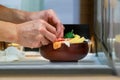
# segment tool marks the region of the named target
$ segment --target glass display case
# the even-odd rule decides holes
[[[120,14],[119,16],[120,10],[120,0],[97,0],[95,4],[96,6],[97,4],[97,8],[95,10],[96,15],[95,16],[95,28],[94,26],[96,38],[96,43],[101,45],[102,49],[103,52],[104,50],[106,57],[107,55],[107,59],[109,60],[109,63],[111,67],[115,72],[116,73],[119,75],[120,75],[120,48],[119,50],[120,44]],[[98,49],[99,49],[97,44],[96,50],[98,50],[95,52],[99,52]]]
[[[111,42],[111,48],[113,56],[113,60],[116,71],[120,76],[120,48],[119,50],[120,46],[120,13],[119,15],[120,11],[120,0],[111,0],[111,4],[110,9],[111,7],[110,11],[111,10],[110,22],[111,26],[111,38],[110,36],[111,40],[110,38]]]

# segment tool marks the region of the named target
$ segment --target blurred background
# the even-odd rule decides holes
[[[2,4],[6,6],[11,8],[15,8],[27,11],[38,11],[48,9],[52,9],[56,12],[58,16],[64,24],[79,24],[80,22],[80,14],[79,16],[80,11],[80,7],[79,3],[80,5],[80,0],[16,0],[18,1],[14,0],[9,0],[11,1],[7,0],[0,0],[0,4]]]

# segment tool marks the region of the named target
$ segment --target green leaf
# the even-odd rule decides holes
[[[74,38],[74,36],[73,29],[72,31],[65,34],[64,38]]]

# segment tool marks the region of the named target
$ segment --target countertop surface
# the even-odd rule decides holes
[[[102,61],[100,63],[97,57],[95,57],[95,54],[89,54],[83,59],[77,62],[59,62],[61,63],[57,62],[53,63],[41,57],[39,56],[41,55],[32,55],[32,56],[31,58],[31,53],[27,53],[27,58],[25,60],[10,62],[0,62],[0,74],[7,74],[5,73],[12,74],[20,74],[20,75],[24,73],[25,75],[26,73],[30,75],[31,74],[112,74],[113,72],[112,73],[112,68]],[[103,60],[103,57],[100,59]],[[105,62],[105,59],[104,61]]]
[[[120,80],[120,77],[116,76],[108,75],[1,75],[0,78],[0,80]]]
[[[42,74],[32,73],[29,74],[29,72],[19,74],[13,73],[14,68],[13,70],[12,68],[18,67],[18,70],[22,63],[22,67],[26,66],[24,62],[18,63],[14,62],[10,63],[0,63],[1,67],[0,67],[1,69],[0,72],[2,72],[1,70],[3,69],[7,69],[7,65],[11,70],[11,71],[10,75],[8,72],[7,74],[1,73],[0,74],[0,80],[108,80],[106,79],[113,80],[120,80],[120,77],[112,75],[113,74],[109,74],[111,73],[110,71],[109,73],[109,67],[107,71],[108,71],[106,74],[104,74],[102,73],[106,70],[104,68],[107,66],[102,63],[102,67],[99,62],[95,62],[97,61],[96,58],[91,57],[95,55],[88,55],[87,60],[86,58],[84,59],[79,63],[81,65],[76,64],[78,65],[75,64],[75,66],[72,66],[74,64],[67,64],[71,66],[68,68],[71,68],[66,70],[68,70],[68,71],[75,67],[79,69],[72,69],[74,73],[76,71],[80,72],[81,71],[80,75],[79,73],[77,74],[67,74],[69,73],[63,74],[46,74],[42,72]],[[35,61],[35,63],[34,60],[38,59],[37,60],[41,59],[40,57],[36,58],[35,56],[35,59],[30,57],[28,58],[27,59],[27,60],[32,59],[33,61],[34,62],[33,64],[30,60],[30,64],[28,60],[27,64],[27,68],[33,68],[35,67],[36,68],[35,64],[36,65],[40,66],[39,67],[39,69],[40,71],[45,68],[46,69],[44,66],[45,64],[45,66],[54,72],[53,69],[57,68],[58,66],[58,70],[60,68],[62,68],[62,69],[64,72],[61,73],[64,73],[65,72],[66,68],[64,69],[63,69],[64,67],[65,66],[61,66],[61,62],[60,64],[56,64],[56,62],[53,66],[53,64],[48,64],[48,60],[46,65],[46,63],[45,62],[43,66],[42,62],[41,64],[37,65],[39,64],[36,63],[39,63]],[[29,67],[31,64],[34,65],[34,66],[32,67]],[[25,70],[24,69],[24,68],[19,70],[17,71]],[[98,70],[94,69],[97,66]],[[86,71],[85,74],[81,74],[84,73],[85,70]],[[95,73],[91,74],[89,73],[93,72]],[[100,73],[96,71],[98,71],[99,69]],[[97,65],[94,65],[94,63],[97,64]],[[103,71],[103,72],[100,71],[104,70]],[[34,70],[37,71],[39,70]],[[43,58],[42,60],[44,60]],[[17,63],[17,67],[16,65]],[[66,67],[68,67],[67,65]],[[60,69],[60,71],[62,70]],[[9,70],[7,71],[9,72]],[[90,70],[91,72],[89,72]],[[20,72],[16,72],[18,73]],[[97,74],[98,73],[100,74]]]

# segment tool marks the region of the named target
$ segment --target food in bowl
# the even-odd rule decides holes
[[[84,36],[83,38],[82,36],[81,39],[79,35],[74,35],[74,38],[70,38],[72,39],[68,38],[64,39],[65,38],[58,38],[53,44],[53,48],[56,49],[60,48],[62,43],[69,47],[70,47],[70,44],[74,44],[75,42],[75,44],[79,43],[83,43],[85,40]]]
[[[75,34],[73,35],[72,33],[73,37],[71,38],[68,37],[68,36],[64,38],[60,38],[55,41],[55,42],[45,46],[43,46],[40,48],[40,52],[43,57],[51,61],[52,62],[76,62],[81,59],[85,57],[87,55],[88,51],[88,43],[86,42],[84,37],[80,37],[79,35]],[[69,34],[71,37],[70,33]]]

